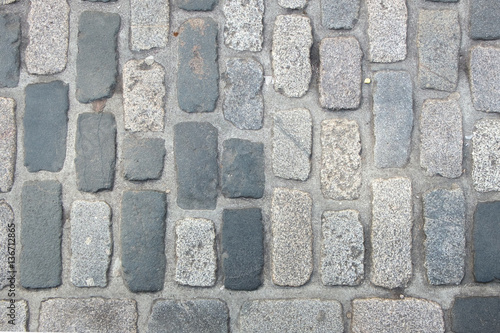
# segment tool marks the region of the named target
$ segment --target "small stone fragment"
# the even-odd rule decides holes
[[[124,173],[125,179],[133,181],[143,181],[157,179],[161,178],[164,165],[164,159],[166,154],[165,143],[165,139],[155,138],[145,138],[143,139],[131,137],[127,137],[122,141]]]
[[[473,244],[474,250],[474,272],[475,280],[479,282],[490,282],[496,279],[500,279],[500,264],[498,257],[500,250],[500,201],[494,201],[492,202],[478,202],[474,216]]]
[[[12,284],[8,279],[11,277],[11,271],[15,270],[15,252],[12,256],[12,241],[15,241],[15,237],[9,237],[15,232],[16,226],[14,217],[14,213],[10,205],[5,200],[1,199],[0,202],[0,273],[0,290]],[[0,330],[2,329],[0,323]]]
[[[130,43],[132,51],[138,51],[149,50],[153,48],[164,48],[166,45],[168,40],[169,26],[169,0],[130,0]]]
[[[29,312],[28,303],[24,300],[17,299],[14,304],[15,308],[15,319],[14,324],[8,322],[12,319],[8,315],[12,310],[8,308],[13,306],[10,298],[5,300],[0,300],[0,331],[4,332],[11,331],[15,332],[28,331],[28,322]]]
[[[470,17],[470,35],[472,39],[492,40],[500,38],[500,7],[498,1],[494,0],[475,0],[469,2],[470,9],[469,13]]]
[[[217,0],[177,0],[177,3],[178,7],[187,11],[209,11],[213,10],[217,3]]]
[[[500,320],[498,315],[500,312],[500,297],[457,297],[451,310],[451,319],[453,332],[458,333],[475,333],[496,332],[500,332]]]
[[[475,123],[472,139],[472,179],[475,190],[479,192],[483,192],[500,191],[500,120],[496,119],[481,119]]]
[[[5,14],[0,14],[0,88],[12,88],[18,86],[20,71],[20,56],[21,30],[20,17],[14,14],[7,13]]]
[[[238,51],[247,51],[258,52],[262,50],[263,36],[263,19],[265,7],[264,0],[225,0],[223,7],[223,12],[225,17],[224,36],[224,41],[226,46]]]
[[[15,115],[16,111],[16,103],[14,99],[0,97],[0,192],[8,192],[11,190],[14,180],[14,176],[17,152],[17,134],[16,119]]]
[[[500,89],[497,88],[500,86],[500,78],[497,74],[500,70],[500,48],[479,45],[472,47],[470,54],[469,72],[470,80],[469,79],[473,105],[476,110],[488,112],[500,112]]]

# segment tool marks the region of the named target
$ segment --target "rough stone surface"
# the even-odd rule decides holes
[[[475,123],[472,139],[472,179],[475,190],[481,192],[500,191],[500,120],[496,119],[481,119]]]
[[[149,332],[166,333],[200,332],[209,333],[227,333],[229,326],[229,311],[226,304],[222,301],[217,299],[194,299],[192,300],[184,300],[180,301],[174,300],[159,300],[154,303],[148,325]]]
[[[307,1],[309,0],[278,0],[278,4],[282,7],[288,9],[299,9],[303,8],[307,5]]]
[[[64,164],[66,153],[66,141],[68,122],[69,99],[68,96],[69,86],[61,81],[53,81],[48,83],[38,83],[28,85],[25,90],[25,110],[23,119],[24,131],[24,164],[30,172],[36,172],[42,170],[57,172],[61,170]]]
[[[301,97],[308,91],[312,73],[310,58],[310,51],[313,41],[310,19],[306,16],[293,14],[291,15],[280,15],[275,19],[272,41],[272,64],[274,83],[274,89],[279,92],[288,97]]]
[[[351,200],[359,198],[361,185],[361,145],[359,127],[356,121],[345,119],[329,119],[323,121],[321,125],[321,136],[322,158],[320,176],[321,187],[323,195],[327,198],[338,200]]]
[[[256,130],[261,129],[264,115],[264,102],[261,92],[263,80],[263,69],[260,63],[252,59],[236,58],[226,62],[226,83],[225,96],[223,104],[224,118],[240,129]]]
[[[500,70],[500,48],[479,45],[472,47],[470,54],[469,72],[470,82],[470,86],[474,108],[479,111],[492,112],[500,112],[500,90],[496,88],[500,85],[500,78],[497,74]]]
[[[189,11],[209,11],[213,10],[218,1],[216,0],[176,0],[177,4],[179,8]]]
[[[105,3],[110,2],[114,2],[118,0],[84,0],[82,1],[97,2],[103,2]]]
[[[54,298],[42,301],[41,304],[38,330],[48,332],[115,332],[132,333],[137,332],[137,315],[136,301],[129,299],[109,299],[94,297],[96,298]]]
[[[261,284],[261,275],[264,264],[264,239],[262,219],[262,213],[260,208],[249,208],[245,209],[224,209],[223,214],[222,239],[222,250],[224,282],[225,288],[236,290],[256,290]]]
[[[288,332],[324,332],[339,333],[344,332],[344,328],[342,310],[341,304],[335,300],[303,299],[305,300],[255,300],[244,303],[241,308],[239,322],[241,333],[260,332],[281,332],[285,327]]]
[[[94,193],[103,190],[108,190],[112,189],[114,181],[116,148],[116,123],[113,114],[109,113],[83,113],[78,116],[75,151],[76,153],[75,164],[78,188],[81,191]]]
[[[473,333],[496,332],[500,332],[500,319],[498,315],[500,312],[500,297],[457,297],[454,303],[451,311],[452,329],[454,333]]]
[[[199,218],[187,218],[176,222],[176,258],[177,258],[175,279],[179,284],[193,286],[209,287],[214,285],[216,281],[217,258],[215,240],[215,228],[213,222],[210,220]]]
[[[130,60],[125,65],[123,69],[123,100],[125,129],[135,132],[140,131],[149,131],[162,132],[164,127],[164,100],[166,92],[164,81],[165,71],[162,65],[156,62],[151,65],[147,65],[144,60]]]
[[[16,119],[15,115],[16,111],[16,103],[14,99],[0,97],[0,192],[8,192],[11,190],[14,180],[14,176],[16,160],[17,142],[17,134]]]
[[[66,0],[32,0],[30,3],[30,10],[28,16],[29,32],[28,30],[29,42],[25,52],[25,58],[27,70],[31,74],[41,74],[45,75],[57,73],[62,71],[66,68],[69,37],[69,13],[70,9]]]
[[[121,212],[121,258],[124,282],[132,292],[151,292],[163,290],[166,264],[165,251],[165,238],[167,206],[166,193],[153,191],[128,191],[123,194]]]
[[[321,0],[321,14],[322,24],[325,28],[332,29],[352,29],[358,21],[359,12],[360,6],[360,0]]]
[[[11,206],[2,198],[0,201],[0,240],[1,238],[0,247],[0,290],[12,283],[8,280],[13,274],[8,272],[15,271],[15,267],[16,263],[12,260],[13,254],[15,257],[15,250],[12,254],[12,250],[15,244],[12,244],[13,234],[16,228],[14,217],[14,213]]]
[[[275,188],[272,197],[271,220],[272,241],[271,248],[271,261],[272,279],[274,284],[282,286],[292,286],[297,287],[306,283],[309,279],[313,269],[313,262],[312,243],[313,239],[311,218],[312,202],[311,196],[306,192],[282,188]]]
[[[216,128],[209,123],[203,122],[185,122],[174,125],[174,147],[175,161],[177,176],[177,202],[178,206],[184,209],[207,209],[212,210],[216,208],[217,200],[218,172],[218,164],[217,160],[218,150],[218,132]]]
[[[219,72],[217,60],[217,35],[218,27],[216,22],[210,18],[192,18],[183,23],[179,30],[177,87],[177,94],[179,107],[184,111],[189,112],[210,112],[214,111],[219,94],[218,82],[219,78]]]
[[[380,168],[392,168],[396,167],[401,168],[407,164],[409,158],[411,146],[411,134],[413,126],[413,94],[412,81],[410,76],[407,72],[397,71],[382,71],[375,74],[375,84],[373,96],[374,131],[375,137],[374,158],[376,166]]]
[[[401,61],[406,58],[407,50],[406,40],[407,34],[407,24],[408,14],[405,0],[367,0],[368,20],[368,27],[367,31],[369,40],[369,61],[385,63]]]
[[[61,199],[62,195],[62,186],[58,181],[47,180],[45,181],[28,181],[23,184],[21,199],[22,203],[21,222],[21,240],[22,244],[19,269],[21,286],[25,288],[50,288],[59,286],[62,282],[61,276],[62,268],[62,260],[61,247],[63,208]]]
[[[274,114],[273,135],[273,141],[272,164],[274,175],[278,177],[305,181],[309,176],[311,166],[310,159],[312,151],[312,118],[308,109],[294,109],[293,110],[279,111]]]
[[[453,178],[459,177],[462,173],[463,145],[462,122],[462,112],[456,98],[450,98],[443,100],[433,99],[425,100],[422,109],[420,120],[420,166],[425,169],[429,175],[433,175],[438,174],[444,177]]]
[[[124,139],[122,144],[123,154],[124,175],[125,179],[135,181],[142,181],[155,179],[159,179],[162,175],[164,164],[164,159],[166,154],[165,143],[165,139],[155,138],[140,138],[128,137]]]
[[[7,13],[5,14],[0,14],[0,59],[3,59],[0,62],[0,88],[12,88],[18,86],[20,71],[20,55],[21,33],[20,17],[14,14]]]
[[[72,206],[70,219],[71,223],[71,280],[74,285],[78,287],[106,287],[107,283],[107,273],[111,258],[112,247],[111,222],[111,209],[106,202],[100,201],[86,201],[78,200],[73,202]]]
[[[169,0],[130,0],[130,45],[131,50],[136,51],[149,50],[153,48],[163,48],[167,45],[169,29]]]
[[[263,19],[265,7],[264,0],[225,0],[223,7],[223,12],[225,17],[224,34],[224,41],[226,46],[238,51],[247,51],[258,52],[262,50],[263,36]]]
[[[28,303],[24,300],[15,300],[14,307],[15,305],[15,318],[14,325],[8,322],[12,319],[7,315],[11,313],[10,312],[9,306],[12,306],[10,298],[9,300],[0,300],[0,331],[11,331],[15,332],[28,331],[28,319],[29,315],[28,310]]]
[[[469,14],[470,16],[470,35],[472,39],[476,39],[491,40],[500,38],[500,6],[496,0],[475,0],[469,2],[470,10]]]
[[[425,249],[427,276],[430,283],[434,285],[451,284],[460,284],[464,275],[466,250],[465,229],[466,205],[464,195],[461,189],[437,189],[425,194],[423,199],[424,213],[424,231],[426,236]]]
[[[440,306],[436,303],[422,299],[410,298],[399,300],[375,298],[369,299],[355,299],[352,303],[352,333],[370,333],[381,332],[390,333],[413,332],[440,333],[445,333],[445,326],[443,318],[443,312]]]
[[[121,20],[119,15],[114,13],[109,13],[89,11],[85,11],[80,16],[78,30],[78,51],[76,63],[77,76],[76,77],[76,97],[79,102],[84,103],[89,103],[98,100],[111,97],[115,89],[118,70],[117,36],[120,28],[120,24]]]
[[[412,243],[412,226],[413,222],[412,211],[412,191],[410,178],[391,178],[389,179],[375,179],[372,184],[372,224],[371,228],[372,260],[371,280],[373,284],[390,289],[406,287],[412,275],[412,261],[411,257]]]
[[[500,262],[498,259],[500,251],[500,201],[492,202],[478,202],[474,216],[473,242],[474,252],[474,272],[475,280],[479,282],[490,282],[495,279],[500,280]]]
[[[363,55],[359,43],[355,37],[336,37],[334,38],[324,38],[320,44],[320,54],[319,87],[320,96],[319,100],[322,107],[335,110],[346,109],[355,109],[359,107],[361,102],[361,62]]]
[[[0,0],[0,5],[3,5],[13,3],[17,1],[18,0]]]

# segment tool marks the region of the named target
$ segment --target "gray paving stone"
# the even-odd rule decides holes
[[[20,55],[21,33],[20,17],[14,14],[6,13],[4,14],[0,14],[0,59],[3,59],[0,63],[0,88],[12,88],[18,86],[20,71]]]
[[[308,0],[278,0],[278,4],[282,7],[288,9],[299,9],[304,8],[307,4]]]
[[[192,286],[209,287],[213,286],[216,281],[217,257],[215,239],[215,228],[213,222],[210,220],[199,218],[187,218],[176,222],[176,272],[175,279],[179,284]]]
[[[216,5],[218,1],[216,0],[177,0],[177,4],[179,8],[189,11],[209,11],[213,10]]]
[[[118,0],[84,0],[82,1],[97,2],[106,2],[104,3],[109,2],[114,2]]]
[[[500,297],[457,297],[451,310],[452,331],[456,333],[473,333],[496,332],[500,332],[500,319],[498,315],[500,312]]]
[[[411,147],[411,134],[413,126],[413,94],[412,81],[410,76],[407,72],[399,71],[383,71],[375,73],[375,85],[373,95],[374,130],[375,140],[374,155],[375,165],[380,168],[402,168],[408,163]]]
[[[249,1],[243,0],[225,0],[223,7],[223,12],[225,17],[224,34],[224,41],[226,46],[238,51],[247,51],[258,52],[262,50],[263,36],[263,19],[265,7],[264,0],[253,0]]]
[[[352,29],[358,21],[360,5],[360,0],[321,0],[321,14],[322,24],[325,28],[332,29]]]
[[[122,159],[124,167],[124,175],[125,179],[135,181],[143,181],[161,178],[164,165],[164,159],[166,154],[165,143],[165,139],[155,138],[144,138],[126,137],[122,142],[122,146],[123,152]]]
[[[111,97],[115,89],[118,72],[118,67],[117,36],[120,29],[121,18],[119,14],[89,11],[85,11],[80,15],[78,29],[78,51],[76,63],[77,74],[76,79],[76,97],[79,102],[84,103],[88,103],[98,100]]]
[[[312,202],[311,196],[306,192],[283,188],[275,188],[272,197],[271,220],[272,239],[271,250],[271,266],[273,283],[280,286],[292,286],[297,287],[306,283],[309,279],[313,270],[313,260],[312,245],[313,239],[311,218]]]
[[[136,51],[149,50],[153,48],[163,48],[167,45],[169,29],[169,0],[130,0],[130,46],[131,50]]]
[[[368,27],[367,31],[369,40],[369,61],[376,62],[387,63],[401,61],[406,58],[407,50],[406,40],[407,34],[407,25],[408,13],[405,0],[386,0],[382,1],[376,0],[367,0],[368,20]]]
[[[500,4],[495,0],[474,0],[469,3],[470,27],[470,35],[472,39],[476,39],[491,40],[500,38]]]
[[[461,189],[437,189],[425,194],[423,199],[424,213],[424,231],[426,236],[425,247],[427,277],[430,283],[434,285],[451,284],[460,284],[464,276],[466,250],[465,227],[466,205],[464,195]]]
[[[75,200],[72,205],[70,218],[71,224],[71,280],[74,285],[78,287],[106,287],[107,283],[107,273],[111,259],[112,246],[111,225],[111,209],[105,201],[89,201]]]
[[[177,94],[179,107],[184,111],[189,112],[210,112],[214,111],[219,94],[219,90],[218,85],[219,77],[217,45],[217,37],[218,25],[212,18],[193,18],[186,21],[182,24],[179,30],[178,59],[177,86]]]
[[[124,119],[125,129],[133,132],[146,131],[162,132],[164,127],[164,102],[166,91],[164,83],[165,71],[162,65],[156,62],[149,66],[144,60],[129,60],[123,68],[123,97]]]
[[[221,190],[222,194],[226,197],[231,198],[247,197],[248,198],[260,198],[263,196],[265,187],[265,167],[264,144],[240,139],[232,138],[223,142],[223,152],[221,166],[222,179]]]
[[[322,220],[321,277],[323,285],[345,285],[352,286],[360,284],[364,274],[364,242],[363,227],[360,221],[359,212],[354,210],[344,210],[340,211],[323,211]]]
[[[472,139],[472,179],[475,190],[481,192],[500,191],[500,120],[496,119],[481,119],[475,123]]]
[[[305,109],[292,109],[294,110],[279,111],[275,113],[273,127],[273,141],[272,164],[274,175],[278,177],[305,181],[309,176],[311,166],[310,159],[312,151],[312,119],[309,110]]]
[[[458,2],[458,0],[425,0],[427,1],[438,2],[442,2],[446,3],[446,2],[450,3],[454,2]]]
[[[217,299],[190,299],[188,300],[158,300],[153,303],[151,314],[148,324],[148,332],[155,333],[176,333],[193,332],[216,333],[227,333],[229,326],[229,311],[225,302]]]
[[[163,290],[166,263],[165,252],[165,238],[167,206],[166,193],[153,191],[128,191],[123,193],[121,213],[121,258],[124,282],[132,292],[153,292]]]
[[[17,130],[15,112],[16,114],[16,100],[9,98],[0,97],[0,192],[8,192],[11,190],[14,180],[14,176],[16,160],[17,142]]]
[[[19,269],[21,286],[25,288],[50,288],[59,286],[62,282],[61,276],[62,268],[62,261],[61,246],[63,209],[61,200],[62,194],[62,185],[57,181],[51,180],[43,181],[28,181],[23,184],[21,199],[22,203],[21,220],[21,248]]]
[[[54,298],[42,301],[41,304],[38,330],[48,332],[114,332],[133,333],[137,332],[137,315],[136,301],[131,299],[108,299],[97,297],[91,298]]]
[[[427,300],[414,298],[408,298],[400,300],[375,298],[369,299],[356,299],[352,301],[352,333],[368,333],[383,332],[388,333],[415,332],[438,333],[445,333],[445,327],[442,308],[436,303]]]
[[[226,80],[225,97],[223,103],[224,118],[240,129],[256,130],[261,129],[264,115],[264,103],[261,91],[264,78],[262,65],[258,62],[250,58],[233,58],[226,62]]]
[[[474,272],[475,280],[479,282],[490,282],[496,279],[500,279],[500,264],[498,257],[500,250],[500,201],[492,202],[478,202],[474,216],[473,242],[474,254]]]
[[[476,110],[488,112],[500,112],[500,90],[496,88],[500,85],[500,78],[497,74],[500,70],[500,48],[478,45],[471,48],[470,54],[469,73],[469,80],[473,104]]]
[[[3,5],[13,3],[17,1],[18,0],[0,0],[0,5]]]
[[[342,307],[338,301],[333,300],[305,299],[303,300],[254,300],[245,302],[241,308],[239,320],[240,329],[242,333],[259,332],[282,332],[285,327],[288,332],[324,332],[339,333],[344,331]]]
[[[412,261],[411,257],[412,245],[412,226],[413,222],[412,211],[412,188],[410,179],[402,178],[375,179],[372,184],[372,220],[371,233],[372,253],[371,258],[372,262],[371,279],[373,284],[390,289],[406,287],[412,276]]]
[[[28,85],[25,90],[25,110],[23,119],[24,131],[24,164],[27,168],[29,172],[36,172],[42,170],[57,172],[61,170],[64,164],[66,153],[66,141],[68,121],[69,99],[68,94],[69,86],[61,81],[54,81],[47,83],[38,83]]]
[[[319,100],[322,107],[335,110],[346,109],[355,109],[359,107],[361,102],[361,68],[362,70],[361,62],[363,55],[359,43],[355,37],[322,38],[319,48],[320,58],[319,81],[319,89],[320,95]]]
[[[212,210],[216,208],[217,200],[218,172],[218,164],[217,160],[218,150],[218,130],[208,122],[185,122],[174,125],[174,147],[175,161],[177,176],[177,202],[178,206],[184,209]]]
[[[11,331],[15,332],[28,331],[28,303],[24,300],[16,300],[12,305],[11,301],[12,299],[7,300],[0,300],[0,331]],[[13,318],[15,315],[15,319]],[[16,311],[13,313],[11,312]]]
[[[441,90],[453,92],[457,87],[458,75],[458,70],[459,52],[461,40],[461,35],[458,12],[454,10],[420,10],[419,14],[417,43],[418,47],[418,75],[420,88]]]
[[[110,190],[113,188],[115,167],[116,147],[116,123],[113,114],[109,113],[83,113],[78,115],[75,151],[76,153],[75,164],[78,188],[81,191],[94,193],[103,190]]]
[[[222,250],[224,282],[225,288],[235,290],[254,290],[260,287],[261,283],[261,275],[264,264],[264,230],[262,222],[262,213],[260,208],[248,208],[246,209],[224,209],[223,214],[222,237]]]
[[[9,280],[12,276],[12,271],[15,271],[15,245],[13,241],[15,242],[15,231],[16,227],[14,217],[14,213],[11,206],[2,198],[0,201],[0,239],[2,240],[0,243],[0,289],[11,285],[13,281],[15,284],[15,277],[13,280]]]
[[[25,58],[27,70],[30,74],[41,74],[45,75],[57,73],[62,71],[66,68],[69,37],[69,13],[70,9],[66,0],[32,0],[30,3],[30,9],[28,17],[29,32],[28,30],[29,41],[25,53]]]
[[[361,141],[360,137],[359,126],[356,121],[345,119],[328,119],[321,123],[321,161],[320,179],[322,192],[325,197],[336,200],[351,200],[359,198],[361,185],[362,181],[361,176]]]
[[[310,58],[310,50],[313,42],[312,31],[310,20],[307,16],[293,14],[291,15],[278,15],[275,21],[274,25],[272,41],[272,64],[274,83],[274,89],[287,97],[301,97],[308,91],[312,73]]]
[[[457,178],[462,174],[463,144],[462,121],[462,112],[457,99],[455,96],[451,96],[447,99],[442,100],[434,99],[429,99],[424,101],[420,118],[420,164],[422,168],[426,169],[428,175],[433,175],[438,174],[444,177],[453,178]]]

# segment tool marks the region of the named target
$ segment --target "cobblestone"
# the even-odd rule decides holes
[[[473,244],[474,248],[474,272],[475,280],[479,282],[490,282],[496,279],[500,279],[500,264],[497,259],[500,249],[500,230],[499,226],[500,202],[495,201],[491,202],[478,202],[474,216]]]
[[[495,0],[476,0],[469,3],[470,15],[470,35],[472,39],[476,39],[491,40],[500,38],[500,7]]]
[[[488,112],[500,112],[500,92],[497,88],[500,84],[500,79],[496,74],[500,69],[500,48],[479,45],[471,48],[470,55],[469,71],[470,79],[470,83],[473,105],[476,110]]]
[[[500,120],[494,119],[481,119],[475,123],[472,139],[472,178],[475,190],[481,192],[496,191],[500,191]]]
[[[15,117],[16,109],[16,101],[13,99],[0,97],[0,192],[9,192],[13,186],[17,152],[17,129]]]
[[[163,48],[167,45],[169,29],[169,2],[166,0],[130,0],[130,46],[131,50],[136,51],[149,50],[155,48]]]
[[[20,17],[14,14],[7,13],[5,14],[0,14],[0,59],[3,59],[0,63],[0,88],[12,88],[18,85],[20,73],[20,55],[21,33]]]
[[[288,9],[299,9],[304,8],[307,4],[308,0],[278,0],[278,4],[282,7]]]
[[[158,179],[161,177],[164,165],[164,160],[166,153],[165,144],[165,140],[158,138],[150,138],[140,139],[132,137],[128,137],[123,140],[123,153],[124,175],[125,179],[133,181],[142,181]]]
[[[16,0],[0,0],[0,5],[3,5],[12,3],[18,1]]]
[[[177,3],[178,7],[185,10],[190,11],[212,11],[217,3],[217,0],[178,0]]]
[[[3,199],[0,202],[0,238],[3,242],[0,242],[0,289],[10,285],[12,281],[8,279],[12,276],[9,272],[12,272],[15,265],[9,258],[12,252],[12,245],[9,250],[9,234],[11,237],[14,231],[15,233],[15,226],[14,213],[11,206]],[[0,326],[0,330],[2,330],[1,325]]]
[[[500,297],[459,297],[456,298],[451,311],[452,323],[453,332],[460,333],[496,332],[500,330],[500,321],[498,315],[500,311]]]
[[[360,0],[321,0],[321,13],[322,25],[329,29],[353,29],[355,25],[358,21],[360,5]]]
[[[265,7],[264,0],[253,0],[249,1],[239,0],[226,0],[223,5],[223,12],[226,19],[224,27],[224,41],[226,46],[238,51],[247,51],[258,52],[262,50],[263,36],[263,19]]]
[[[0,331],[11,331],[15,332],[28,331],[28,316],[29,318],[28,309],[28,303],[24,300],[16,300],[14,304],[15,308],[15,318],[14,324],[10,323],[11,317],[8,315],[11,314],[11,309],[8,308],[12,306],[11,300],[0,300]]]

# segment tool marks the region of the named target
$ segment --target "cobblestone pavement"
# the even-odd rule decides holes
[[[177,0],[0,0],[0,288],[0,330],[111,332],[500,332],[500,9],[499,0]]]

